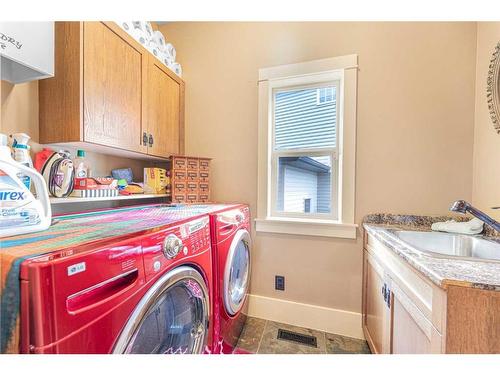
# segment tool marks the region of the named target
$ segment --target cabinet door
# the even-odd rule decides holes
[[[147,56],[144,52],[136,48],[121,37],[106,25],[100,22],[84,22],[83,107],[84,141],[130,150],[144,152],[145,148],[142,144],[142,124],[143,88],[144,68]]]
[[[364,286],[363,328],[366,338],[370,346],[371,350],[377,354],[390,352],[389,330],[390,328],[390,310],[384,298],[383,291],[385,283],[384,273],[383,269],[376,259],[365,250],[364,253]]]
[[[173,154],[179,154],[180,107],[181,102],[180,98],[181,92],[181,88],[179,83],[169,76],[167,72],[168,68],[155,58],[151,56],[148,68],[148,75],[147,116],[147,128],[148,132],[152,137],[152,143],[148,148],[148,153],[155,156],[167,157]]]
[[[391,353],[398,354],[429,354],[442,352],[442,337],[432,324],[402,290],[396,284],[392,283],[391,287],[392,311],[391,337],[392,345]]]

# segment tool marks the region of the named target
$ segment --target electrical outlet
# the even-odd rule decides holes
[[[275,289],[277,290],[284,291],[285,289],[285,278],[284,276],[280,276],[276,275],[275,278]]]

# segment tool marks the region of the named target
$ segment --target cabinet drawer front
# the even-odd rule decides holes
[[[190,181],[198,181],[199,179],[199,173],[196,171],[188,171],[187,174],[187,180]]]
[[[172,199],[173,202],[176,203],[185,203],[186,201],[186,194],[184,194],[174,193]]]
[[[207,171],[209,170],[210,160],[202,159],[200,160],[199,161],[199,170],[202,171]]]
[[[185,170],[174,170],[173,173],[174,179],[178,181],[182,181],[186,180],[187,175]]]
[[[194,203],[198,202],[198,194],[187,194],[187,202],[190,203]]]
[[[437,328],[439,332],[443,332],[444,327],[446,300],[446,293],[438,287],[428,281],[396,254],[376,239],[369,235],[366,247],[369,253],[376,257],[379,262],[390,276],[413,302],[428,320]]]
[[[204,203],[208,203],[209,201],[209,195],[207,194],[202,194],[204,193],[200,194],[199,194],[198,198],[200,202]]]
[[[198,185],[199,192],[202,193],[208,194],[210,189],[209,188],[209,183],[204,182],[200,182]]]
[[[197,171],[199,168],[199,163],[198,159],[192,158],[188,158],[187,161],[187,169],[189,170],[193,170]]]
[[[187,189],[186,184],[185,182],[175,182],[174,185],[174,193],[177,194],[185,194]]]
[[[172,166],[174,170],[185,170],[187,166],[187,162],[186,158],[182,157],[172,157]]]
[[[204,171],[200,171],[199,174],[199,181],[202,182],[208,182],[209,180],[209,173]]]
[[[198,192],[198,183],[196,182],[187,182],[186,187],[187,185],[187,193],[191,193],[197,194]]]

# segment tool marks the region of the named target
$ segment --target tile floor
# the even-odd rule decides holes
[[[248,318],[238,343],[238,349],[259,354],[347,354],[371,354],[366,341],[328,333],[324,332],[256,318],[252,317]],[[278,333],[278,329],[283,329],[303,334],[315,336],[317,341],[317,347],[313,347],[306,345],[280,339],[277,339]]]

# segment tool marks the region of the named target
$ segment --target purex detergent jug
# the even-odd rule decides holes
[[[34,232],[47,229],[51,223],[51,209],[48,192],[43,177],[35,170],[15,161],[11,156],[10,149],[7,145],[7,136],[0,133],[0,237],[12,236],[30,232]],[[30,191],[18,176],[29,176],[35,188],[38,199],[34,197]]]

